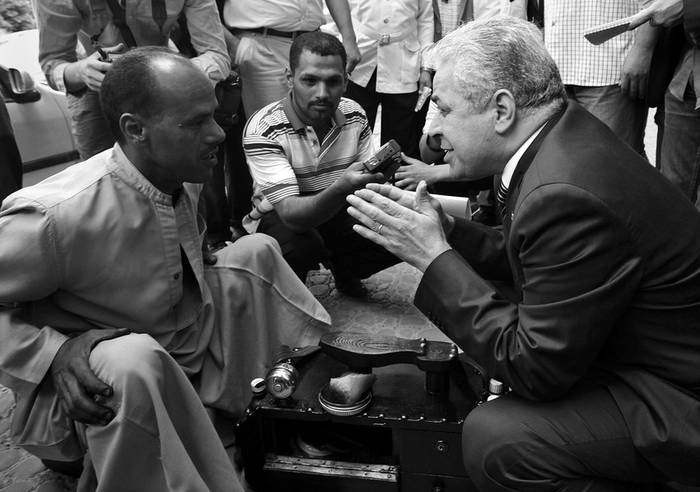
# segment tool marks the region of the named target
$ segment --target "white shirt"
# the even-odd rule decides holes
[[[526,8],[527,6],[527,0],[473,0],[474,10],[474,18],[477,19],[488,18],[503,14],[519,17],[525,19],[527,18]]]
[[[303,30],[310,31],[318,29],[325,21],[323,11],[323,0],[226,0],[223,13],[224,23],[229,27],[241,29],[248,29],[264,27],[290,32]]]
[[[545,125],[542,125],[525,141],[508,161],[502,172],[501,181],[502,185],[507,189],[509,188],[512,177],[517,165],[524,154],[542,130]]]
[[[475,20],[488,18],[500,15],[509,15],[524,19],[527,19],[527,0],[473,0],[474,16]],[[460,26],[458,17],[460,2],[453,0],[445,3],[440,0],[438,2],[443,37]],[[431,69],[435,68],[433,46],[423,53],[423,59],[422,66]],[[426,119],[426,129],[430,120]],[[430,119],[435,115],[429,112]]]
[[[350,76],[351,80],[361,86],[366,87],[373,72],[377,69],[376,90],[383,93],[407,93],[416,91],[421,68],[422,52],[432,45],[434,32],[432,0],[349,0],[353,25],[362,59]],[[334,24],[329,24],[323,29],[337,36],[338,30]],[[383,35],[389,41],[386,45],[379,43]]]

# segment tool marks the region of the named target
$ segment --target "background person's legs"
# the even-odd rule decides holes
[[[242,224],[242,220],[251,209],[251,202],[253,191],[253,183],[246,160],[242,144],[242,134],[246,118],[242,110],[239,115],[239,121],[227,135],[225,143],[226,149],[226,162],[228,173],[228,192],[231,211],[231,224],[235,239],[245,234]]]
[[[292,230],[283,223],[277,212],[273,211],[264,215],[259,224],[257,232],[266,234],[276,239],[280,246],[284,258],[302,282],[305,282],[308,271],[317,269],[320,262],[329,259],[329,253],[324,245],[324,241],[315,228],[301,233]]]
[[[375,90],[376,76],[376,69],[370,79],[367,85],[363,87],[349,80],[344,96],[345,97],[353,100],[359,104],[365,112],[371,129],[374,130],[374,127],[378,109],[379,97]]]
[[[288,60],[292,39],[275,36],[265,36],[261,34],[247,33],[240,33],[241,39],[234,62],[238,64],[238,70],[241,80],[242,100],[245,113],[249,118],[255,112],[266,105],[284,98],[289,90],[287,82],[285,69],[289,66]]]
[[[0,161],[0,204],[5,197],[22,187],[22,161],[15,140],[8,112],[5,105],[4,101],[0,99],[0,155],[2,158]]]
[[[336,215],[316,228],[302,233],[294,232],[286,226],[275,211],[265,214],[256,231],[272,236],[278,241],[285,259],[303,283],[309,270],[317,269],[320,262],[330,261],[337,289],[349,295],[362,296],[360,280],[400,262],[399,259],[381,247],[357,234],[351,227],[357,222],[342,209]]]
[[[619,85],[613,85],[596,87],[574,86],[569,85],[565,87],[569,97],[578,102],[604,123],[622,140],[640,154],[646,157],[644,146],[644,137],[648,113],[648,107],[643,99],[632,100],[628,95],[622,93]]]
[[[218,245],[231,240],[231,232],[230,227],[231,217],[231,212],[225,184],[225,154],[224,149],[220,147],[217,153],[218,162],[216,166],[213,170],[211,178],[205,183],[200,196],[200,212],[204,214],[207,226],[207,241],[210,246]]]
[[[665,102],[664,127],[658,166],[662,174],[678,187],[691,201],[699,211],[700,209],[700,195],[698,191],[700,184],[700,109],[695,109],[695,94],[688,90],[682,102],[667,92]]]
[[[348,275],[360,279],[367,278],[373,274],[400,262],[397,257],[375,243],[364,238],[355,232],[352,227],[358,222],[349,215],[344,208],[340,210],[334,217],[319,226],[318,230],[331,254],[331,260],[335,269],[334,274],[338,273]]]
[[[418,98],[418,92],[402,93],[397,94],[379,93],[382,110],[381,117],[381,144],[385,143],[392,139],[396,140],[405,154],[411,157],[420,158],[419,141],[425,121],[425,117],[427,110],[427,103],[420,112],[415,112],[414,108]]]
[[[68,107],[72,122],[72,130],[80,156],[81,160],[87,159],[100,152],[113,146],[115,140],[109,128],[109,124],[103,115],[99,101],[99,93],[87,90],[79,95],[68,94],[66,98]]]
[[[588,491],[637,491],[654,490],[653,483],[665,481],[635,449],[623,418],[613,398],[603,386],[576,387],[563,400],[548,402],[534,402],[511,396],[501,397],[478,407],[468,415],[464,425],[462,438],[465,463],[468,474],[480,491]]]

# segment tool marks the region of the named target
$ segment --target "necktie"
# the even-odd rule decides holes
[[[506,210],[506,200],[508,192],[508,188],[504,185],[503,181],[500,181],[496,196],[497,205],[502,218],[505,218]]]

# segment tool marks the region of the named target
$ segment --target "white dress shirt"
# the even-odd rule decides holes
[[[433,22],[433,9],[431,0],[349,0],[353,25],[356,33],[358,47],[361,53],[362,59],[350,76],[351,80],[361,86],[366,87],[375,69],[377,70],[376,91],[384,93],[407,93],[416,91],[421,68],[422,52],[432,45],[434,29]],[[333,23],[323,28],[337,36],[338,30]]]
[[[323,12],[324,4],[323,0],[226,0],[223,12],[223,18],[226,25],[233,28],[242,29],[249,29],[265,27],[287,32],[300,31],[310,31],[317,30],[325,21]]]
[[[505,189],[509,189],[513,174],[520,160],[529,147],[543,129],[545,125],[542,125],[523,143],[509,160],[503,170],[501,178],[501,184]]]

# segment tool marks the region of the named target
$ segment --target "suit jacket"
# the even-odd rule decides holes
[[[675,480],[700,483],[700,216],[690,203],[650,165],[624,144],[604,125],[574,102],[545,136],[520,181],[511,185],[503,232],[459,219],[449,240],[454,248],[438,257],[425,272],[414,303],[491,376],[504,381],[517,395],[534,400],[562,399],[575,383],[592,377],[608,387],[622,412],[637,448],[653,465]],[[516,292],[515,299],[504,299],[494,287],[493,281],[511,281]]]

